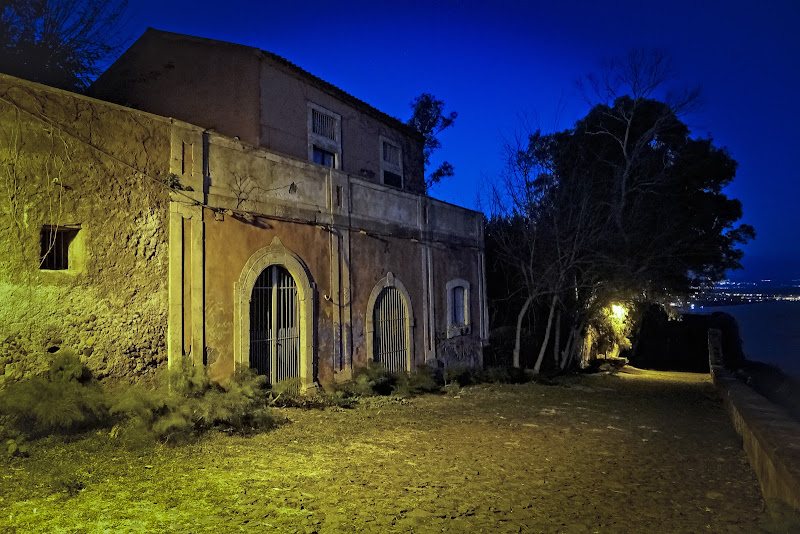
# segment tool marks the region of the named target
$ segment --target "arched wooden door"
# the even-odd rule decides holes
[[[392,372],[409,370],[409,351],[407,335],[408,331],[408,315],[405,300],[400,291],[393,286],[383,288],[375,302],[373,313],[374,336],[373,341],[373,360],[384,365],[387,370]]]
[[[270,384],[289,378],[300,377],[300,325],[297,287],[294,279],[286,269],[279,265],[271,265],[261,272],[252,290],[250,305],[250,367],[267,376]]]

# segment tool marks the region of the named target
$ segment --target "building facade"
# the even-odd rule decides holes
[[[253,367],[274,382],[298,376],[305,387],[350,379],[354,369],[376,360],[392,370],[412,370],[420,365],[481,365],[481,349],[488,336],[481,214],[424,196],[422,137],[402,124],[272,54],[240,46],[150,30],[98,80],[92,94],[124,105],[68,93],[5,76],[0,77],[0,126],[4,135],[3,178],[13,186],[5,195],[1,239],[9,253],[0,263],[0,348],[5,380],[43,370],[58,350],[77,351],[97,375],[127,379],[146,376],[164,363],[190,358],[220,381],[241,367]]]

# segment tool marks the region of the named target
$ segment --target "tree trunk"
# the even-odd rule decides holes
[[[533,374],[538,374],[541,366],[549,339],[551,329],[555,310],[558,298],[555,294],[551,301],[544,341],[541,346],[538,357],[533,369]]]
[[[559,306],[555,320],[555,328],[553,348],[553,353],[554,363],[557,369],[559,365],[560,353],[561,326],[561,322],[562,312]]]
[[[633,345],[630,354],[629,360],[638,361],[638,348],[639,342],[641,338],[641,332],[643,324],[645,317],[645,312],[639,314],[637,323],[635,331],[632,337],[633,339]]]
[[[520,311],[517,319],[515,343],[513,354],[513,367],[520,368],[520,359],[521,337],[522,322],[527,311],[533,301],[533,297],[528,297]]]
[[[574,335],[571,341],[570,351],[566,352],[562,361],[562,370],[567,369],[575,359],[575,355],[579,348],[580,347],[578,331],[574,329],[573,333]]]
[[[571,362],[575,360],[577,352],[583,348],[582,337],[581,339],[580,332],[585,328],[585,322],[575,326],[571,334],[571,338],[570,350],[564,354],[565,356],[562,362],[562,369],[568,368]]]
[[[571,330],[568,339],[567,343],[564,350],[560,356],[559,365],[560,369],[564,370],[567,366],[567,364],[571,358],[571,353],[573,344],[576,337],[577,331],[577,326],[574,326]]]

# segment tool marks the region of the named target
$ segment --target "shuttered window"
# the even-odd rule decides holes
[[[333,141],[337,141],[337,121],[335,117],[323,113],[315,109],[312,109],[312,129],[313,133],[329,139]]]

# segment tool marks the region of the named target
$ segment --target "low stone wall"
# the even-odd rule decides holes
[[[709,329],[709,354],[711,374],[715,385],[722,395],[737,431],[742,437],[744,449],[752,466],[758,477],[764,497],[768,500],[774,499],[784,502],[795,510],[800,511],[800,424],[788,415],[786,411],[771,402],[734,377],[722,364],[721,335],[719,330]]]

